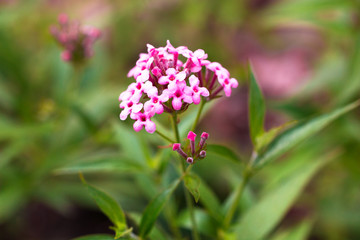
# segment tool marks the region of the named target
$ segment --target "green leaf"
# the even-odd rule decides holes
[[[200,197],[200,194],[199,189],[201,180],[200,179],[196,174],[190,173],[186,175],[185,174],[184,180],[185,186],[193,196],[195,200],[195,202],[199,202],[198,201]]]
[[[214,193],[213,193],[212,189],[208,187],[205,181],[202,181],[199,188],[200,196],[200,201],[204,206],[211,216],[219,222],[222,222],[223,218],[223,216],[220,211],[220,203],[218,199]]]
[[[162,210],[164,206],[180,182],[180,179],[177,179],[171,186],[161,193],[154,198],[146,208],[142,217],[139,230],[140,234],[141,237],[144,238],[149,234],[155,223],[157,218]]]
[[[194,215],[197,227],[197,230],[202,234],[212,237],[216,236],[216,232],[218,224],[218,223],[211,218],[206,212],[200,209],[194,208]],[[193,226],[190,213],[188,209],[186,209],[180,213],[178,218],[177,219],[177,223],[180,227],[185,228],[191,230],[193,229]]]
[[[327,163],[329,159],[322,159],[306,164],[290,177],[282,182],[283,184],[264,197],[242,217],[238,223],[234,226],[235,234],[239,239],[256,240],[265,238],[276,226],[286,213],[295,201],[311,178],[314,176],[317,171]]]
[[[264,129],[263,129],[265,113],[265,105],[263,97],[260,89],[255,79],[254,75],[251,71],[250,74],[250,82],[249,103],[249,116],[250,136],[257,151],[257,146],[256,139],[259,135],[263,133]]]
[[[307,138],[313,135],[321,130],[334,120],[346,113],[359,106],[360,102],[359,100],[346,106],[329,113],[319,116],[307,121],[300,122],[293,127],[287,130],[274,139],[269,145],[266,150],[258,155],[255,159],[253,164],[255,168],[261,167],[265,164],[273,160],[289,150]]]
[[[240,162],[240,159],[235,152],[228,148],[228,147],[220,145],[214,144],[208,144],[206,148],[208,154],[210,153],[218,155],[220,155],[223,157],[238,163]]]
[[[97,234],[95,235],[89,235],[76,238],[72,239],[75,240],[114,240],[114,237],[109,235],[103,234]],[[130,239],[129,237],[128,239]]]
[[[112,197],[105,193],[99,190],[94,187],[87,184],[84,179],[82,175],[80,175],[81,178],[83,182],[86,186],[90,194],[95,201],[98,206],[101,210],[111,221],[114,225],[113,229],[116,233],[116,237],[119,237],[123,235],[120,233],[127,233],[128,230],[125,229],[127,228],[126,219],[124,213],[121,207],[120,206]]]
[[[308,239],[308,236],[311,230],[314,221],[310,220],[305,220],[307,221],[304,221],[298,225],[292,228],[285,231],[283,231],[271,238],[271,240],[304,240]]]
[[[141,171],[142,167],[141,165],[135,162],[128,159],[123,158],[119,156],[114,157],[108,157],[97,159],[97,160],[74,163],[68,166],[63,167],[55,170],[54,173],[57,174],[76,174],[79,172],[93,172],[110,171],[133,172]]]
[[[277,127],[275,127],[266,132],[264,132],[258,136],[256,138],[256,143],[257,149],[261,151],[261,150],[269,144],[276,136],[280,134],[281,130],[282,131],[290,125],[294,124],[297,121],[293,121],[286,123]]]

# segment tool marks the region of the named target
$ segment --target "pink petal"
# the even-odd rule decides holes
[[[176,110],[180,110],[182,106],[182,102],[180,98],[174,97],[172,103],[173,108]]]
[[[138,120],[134,122],[133,127],[136,132],[140,131],[143,127],[143,123],[139,120]]]
[[[145,124],[145,130],[150,133],[154,133],[156,130],[156,124],[150,120],[147,120]]]

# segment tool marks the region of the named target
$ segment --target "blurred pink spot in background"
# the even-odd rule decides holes
[[[255,76],[265,95],[276,98],[288,97],[296,93],[296,91],[300,89],[310,76],[310,67],[306,56],[303,51],[300,51],[295,49],[272,55],[267,53],[256,53],[250,58]]]

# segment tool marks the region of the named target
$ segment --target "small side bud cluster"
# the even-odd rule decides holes
[[[189,147],[185,151],[181,148],[181,144],[179,143],[174,143],[173,146],[173,151],[177,151],[181,157],[183,157],[186,161],[186,162],[190,164],[194,164],[196,160],[205,158],[206,156],[206,151],[205,149],[206,145],[206,141],[209,137],[209,134],[205,132],[202,133],[200,141],[196,147],[195,141],[197,136],[194,132],[190,131],[188,134],[187,138],[189,139],[190,143]]]
[[[82,25],[76,21],[70,21],[66,14],[59,14],[58,20],[59,26],[52,26],[50,29],[51,33],[57,41],[64,49],[61,55],[62,60],[69,62],[81,62],[93,55],[93,45],[97,39],[101,36],[101,31],[94,27]]]

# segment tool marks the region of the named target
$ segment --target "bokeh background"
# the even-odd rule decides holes
[[[131,81],[125,76],[135,63],[139,53],[146,51],[146,42],[158,47],[165,45],[168,38],[174,46],[186,45],[192,50],[200,48],[207,52],[210,60],[222,63],[240,83],[230,98],[218,100],[202,120],[200,129],[208,131],[211,136],[210,142],[231,146],[242,158],[247,159],[251,152],[247,118],[247,65],[250,60],[267,102],[266,128],[275,127],[288,121],[304,119],[334,109],[360,97],[360,0],[354,0],[118,0],[61,1],[57,0],[0,0],[0,239],[7,240],[28,239],[69,239],[90,233],[112,233],[108,228],[110,222],[98,210],[81,183],[74,168],[67,170],[67,166],[90,162],[99,164],[99,168],[91,167],[85,173],[88,181],[114,196],[127,212],[141,212],[156,189],[143,189],[149,175],[134,168],[123,169],[121,164],[110,166],[105,163],[125,158],[135,162],[153,157],[160,142],[158,137],[144,132],[134,133],[131,121],[121,122],[119,118],[118,97]],[[360,239],[360,112],[357,110],[338,120],[318,135],[308,140],[283,158],[261,171],[251,183],[252,192],[247,194],[243,208],[249,207],[255,199],[269,191],[284,175],[304,161],[315,161],[334,149],[342,153],[315,177],[278,227],[278,231],[303,221],[309,221],[308,239]],[[50,34],[50,26],[56,24],[59,13],[67,13],[71,18],[101,29],[102,37],[95,45],[95,54],[80,71],[60,59],[61,48]],[[196,169],[224,202],[238,177],[231,169],[232,165],[219,156],[208,156]],[[72,87],[76,88],[76,95],[69,104],[66,100]],[[153,147],[144,152],[145,144]]]

